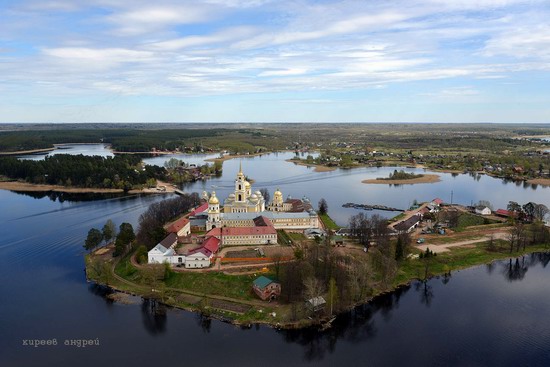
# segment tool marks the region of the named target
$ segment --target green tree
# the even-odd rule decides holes
[[[318,204],[319,209],[319,213],[322,214],[326,214],[328,211],[328,205],[325,199],[323,198],[321,198]]]
[[[105,224],[102,229],[102,231],[103,239],[108,242],[116,236],[116,228],[114,223],[110,218]]]
[[[102,242],[103,238],[102,234],[98,229],[94,228],[93,228],[89,230],[87,237],[84,244],[84,248],[89,251],[93,249],[99,245]]]
[[[397,240],[397,242],[395,252],[395,259],[398,261],[404,258],[404,247],[402,239],[400,235]]]

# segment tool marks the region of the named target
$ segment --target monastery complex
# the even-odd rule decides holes
[[[235,190],[223,202],[223,207],[215,192],[203,192],[204,204],[190,213],[189,218],[182,218],[166,229],[171,233],[148,253],[148,263],[163,263],[178,264],[187,268],[202,268],[210,266],[214,256],[222,246],[269,245],[277,244],[277,229],[302,230],[315,229],[320,227],[320,219],[307,198],[295,199],[289,197],[285,200],[282,192],[278,189],[274,192],[272,201],[267,203],[261,192],[252,190],[252,185],[246,179],[241,166],[235,180]],[[206,231],[200,247],[192,249],[185,254],[178,254],[175,248],[178,242],[178,238],[183,235],[188,236],[191,232],[191,228]]]

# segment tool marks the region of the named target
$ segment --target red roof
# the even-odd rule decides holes
[[[180,218],[172,223],[167,229],[168,232],[177,233],[189,223],[189,220],[186,218]]]
[[[434,198],[436,199],[432,200],[433,202],[439,205],[441,205],[443,202],[443,200],[439,198]]]
[[[232,227],[214,228],[207,233],[207,236],[215,236],[217,237],[222,236],[255,235],[259,235],[276,234],[277,232],[273,226],[261,226],[259,227]]]
[[[508,217],[512,216],[516,216],[517,214],[517,213],[502,209],[498,209],[495,213],[497,215]]]
[[[209,238],[205,240],[202,244],[202,248],[203,247],[213,253],[215,253],[218,251],[219,247],[220,241],[218,238],[214,237],[209,237]]]
[[[190,216],[194,216],[203,212],[207,210],[208,208],[208,203],[204,203],[191,212]]]

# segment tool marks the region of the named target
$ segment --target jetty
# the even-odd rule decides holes
[[[375,205],[366,204],[346,203],[341,206],[345,208],[350,208],[366,210],[374,210],[393,211],[404,212],[405,210],[397,208],[387,206],[383,205],[379,205],[373,204]]]

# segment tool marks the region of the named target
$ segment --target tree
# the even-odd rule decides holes
[[[165,168],[170,169],[175,169],[184,165],[184,162],[175,158],[172,158],[170,159],[164,163]]]
[[[89,251],[93,249],[99,245],[102,241],[103,237],[101,233],[98,229],[94,228],[93,228],[89,230],[87,237],[84,244],[84,248]]]
[[[115,250],[112,256],[117,256],[123,253],[126,249],[127,245],[132,243],[135,239],[134,229],[130,223],[122,223],[119,227],[119,233],[116,239],[115,244]]]
[[[105,224],[102,229],[102,231],[103,239],[108,242],[116,236],[116,228],[114,223],[110,218]]]
[[[336,303],[338,295],[338,290],[337,286],[336,281],[334,278],[330,278],[328,287],[329,299],[330,311],[330,315],[334,314],[333,313],[334,305]]]
[[[537,204],[536,204],[532,202],[527,202],[529,203],[524,204],[522,208],[528,220],[532,220],[534,216],[535,208]]]
[[[266,203],[269,202],[270,198],[270,194],[267,188],[261,188],[260,191]]]
[[[535,204],[534,210],[533,211],[533,215],[534,219],[538,221],[542,221],[550,211],[548,207],[546,205],[542,204]]]
[[[400,235],[397,240],[395,254],[395,259],[398,261],[404,258],[404,250],[403,241]]]
[[[321,198],[318,204],[320,214],[326,214],[328,211],[328,205],[325,199],[323,198]]]
[[[493,207],[491,203],[489,201],[485,200],[480,200],[477,205],[480,206],[484,207],[488,207],[491,211],[493,211]]]
[[[271,256],[272,262],[273,260],[275,270],[276,278],[279,279],[280,271],[281,264],[283,256],[282,256],[281,252],[277,252],[272,255]]]
[[[305,278],[303,283],[304,287],[304,296],[306,300],[320,296],[323,292],[323,287],[321,283],[316,277],[312,276]]]
[[[515,215],[520,215],[518,214],[522,213],[522,209],[521,205],[514,201],[509,201],[508,205],[507,206],[507,210],[512,213],[518,213]]]

